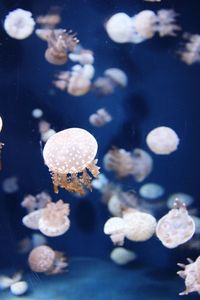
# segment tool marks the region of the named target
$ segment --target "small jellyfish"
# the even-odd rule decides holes
[[[3,180],[2,184],[2,188],[5,193],[10,194],[15,193],[19,190],[18,181],[17,177],[13,176],[8,178],[7,178]]]
[[[36,108],[32,110],[32,116],[37,119],[41,118],[43,115],[43,111],[41,109],[37,108]]]
[[[198,34],[189,34],[187,33],[183,35],[183,37],[186,41],[184,48],[179,51],[180,57],[182,61],[189,65],[192,65],[193,63],[200,62],[200,35]]]
[[[78,38],[77,40],[75,33],[73,35],[71,31],[67,32],[64,29],[61,33],[55,30],[52,30],[50,35],[48,38],[48,47],[46,51],[45,52],[45,59],[50,63],[56,65],[62,65],[66,63],[68,59],[68,53],[69,51],[73,51],[76,46],[78,42]]]
[[[59,7],[51,7],[49,11],[46,15],[39,15],[36,19],[36,23],[42,26],[42,28],[49,28],[53,29],[61,22],[60,9]]]
[[[97,94],[102,95],[109,95],[113,93],[117,87],[125,88],[127,85],[128,80],[127,76],[123,70],[116,68],[110,68],[106,70],[105,69],[103,76],[104,77],[98,77],[93,84],[93,89]]]
[[[96,113],[90,115],[89,120],[90,124],[96,127],[101,127],[108,123],[112,120],[112,116],[103,108],[96,110]]]
[[[175,151],[176,151],[180,140],[179,139],[175,131],[168,127],[162,126],[154,129],[149,132],[146,138],[146,142],[151,151],[155,153],[156,154],[162,155],[166,155],[170,154]]]
[[[30,253],[28,258],[28,262],[30,267],[33,272],[44,273],[48,275],[63,273],[68,265],[68,264],[65,257],[63,253],[55,251],[51,248],[48,246],[43,245],[45,246],[40,246],[33,249]]]
[[[68,217],[70,211],[69,210],[69,204],[64,203],[61,199],[55,203],[52,202],[47,204],[47,205],[42,211],[41,217],[40,217],[38,225],[39,230],[45,235],[51,237],[59,236],[62,235],[69,229],[70,225],[70,221]]]
[[[180,199],[178,200],[183,203],[186,207],[190,206],[194,201],[194,199],[191,195],[184,193],[182,193],[178,192],[180,193],[176,193],[169,196],[167,200],[167,207],[171,209],[173,208],[174,202],[176,199]]]
[[[66,30],[59,28],[61,29],[57,29],[43,28],[39,28],[41,29],[37,29],[36,28],[35,33],[37,36],[39,38],[44,41],[48,42],[48,41],[50,38],[52,34],[52,32],[53,30],[56,36],[61,34]]]
[[[82,65],[77,65],[73,66],[71,71],[61,72],[57,75],[57,79],[53,83],[55,86],[61,90],[66,91],[71,95],[74,96],[81,96],[86,94],[90,91],[91,85],[91,79],[93,78],[94,74],[94,68],[92,65],[86,64],[88,65],[80,66]]]
[[[22,218],[22,221],[23,225],[30,229],[37,230],[39,229],[39,221],[42,215],[42,213],[43,209],[40,209],[36,210],[32,212],[31,212]]]
[[[41,139],[45,144],[49,138],[57,132],[53,129],[49,127],[51,126],[50,123],[47,122],[43,120],[41,120],[38,125],[39,129],[39,133],[41,134]]]
[[[32,211],[37,210],[46,207],[46,205],[52,201],[52,200],[48,193],[44,192],[41,192],[35,196],[31,195],[26,195],[21,203],[21,206],[27,209],[28,212],[34,212]]]
[[[109,181],[108,180],[106,176],[102,173],[100,174],[99,174],[98,178],[92,180],[92,187],[100,191],[103,191],[104,189],[107,185]]]
[[[125,234],[125,229],[126,225],[124,220],[121,218],[117,217],[113,217],[108,220],[107,221],[104,226],[104,232],[106,235],[110,235],[111,241],[112,239],[113,244],[120,246],[121,246],[124,244]]]
[[[0,290],[3,290],[11,287],[11,285],[16,283],[20,281],[21,281],[22,277],[22,272],[18,272],[11,277],[6,276],[4,275],[0,275]]]
[[[48,167],[51,174],[55,192],[58,193],[58,187],[64,188],[70,192],[77,192],[82,195],[85,193],[84,188],[92,190],[91,180],[92,180],[91,174],[93,177],[97,177],[99,173],[99,167],[96,165],[97,161],[95,158],[97,151],[98,145],[96,140],[90,133],[83,129],[79,128],[70,128],[65,130],[61,131],[50,137],[44,147],[43,152],[44,162]]]
[[[156,234],[159,239],[165,247],[170,248],[175,248],[184,243],[190,240],[195,232],[195,224],[191,216],[189,216],[188,212],[185,205],[180,201],[177,199],[174,203],[174,207],[164,216],[159,220],[156,229]]]
[[[196,292],[200,293],[200,280],[199,282],[200,274],[200,257],[198,257],[194,262],[190,259],[189,258],[187,259],[189,263],[190,264],[185,265],[185,264],[178,263],[178,267],[179,265],[183,270],[177,272],[178,275],[185,280],[185,284],[186,288],[184,292],[179,293],[179,295],[188,295],[189,293]]]
[[[24,295],[28,290],[28,283],[25,281],[19,281],[11,285],[10,290],[13,295],[18,296]]]
[[[77,45],[77,46],[72,53],[69,54],[69,59],[74,62],[80,63],[82,65],[89,64],[93,64],[94,62],[94,54],[91,50],[87,49],[84,49],[81,45]]]
[[[34,19],[32,17],[32,13],[30,12],[19,8],[15,10],[10,12],[6,17],[4,23],[4,28],[6,32],[10,37],[21,40],[21,39],[25,39],[31,35],[34,29],[35,23]]]
[[[139,194],[144,198],[151,200],[157,199],[164,195],[164,188],[161,186],[155,183],[147,183],[143,185],[142,186],[139,191]]]
[[[112,261],[119,265],[125,265],[135,260],[136,258],[136,254],[132,251],[126,249],[122,247],[115,247],[110,254],[110,257]]]

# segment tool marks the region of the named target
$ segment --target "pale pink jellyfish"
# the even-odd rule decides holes
[[[4,23],[4,28],[6,32],[10,37],[21,40],[22,39],[24,39],[30,36],[32,33],[34,29],[35,23],[34,19],[32,17],[32,13],[28,11],[19,8],[15,10],[10,12],[6,17]]]
[[[175,151],[176,151],[180,141],[176,133],[173,129],[170,128],[165,126],[161,126],[154,129],[149,132],[146,138],[146,142],[148,146],[151,150],[153,152],[156,154],[162,155],[166,155],[170,154]]]
[[[191,216],[189,216],[188,212],[185,205],[177,199],[174,203],[174,208],[173,208],[164,216],[159,220],[156,229],[156,234],[159,239],[165,247],[170,248],[175,248],[179,246],[180,245],[185,243],[191,239],[195,232],[195,224]]]
[[[127,151],[123,149],[114,148],[108,152],[104,157],[104,166],[107,170],[111,170],[115,172],[118,177],[125,177],[129,175],[135,176],[134,177],[134,179],[139,182],[143,181],[150,173],[152,170],[153,165],[153,161],[151,157],[148,153],[141,149],[137,148],[133,151],[133,153]]]
[[[68,216],[70,211],[69,208],[69,204],[64,203],[61,199],[55,203],[52,202],[48,204],[47,205],[42,211],[41,217],[40,217],[38,225],[39,230],[45,235],[51,237],[59,236],[64,234],[69,228],[70,226],[70,222]]]
[[[96,140],[90,133],[83,129],[79,128],[71,128],[59,132],[54,135],[50,137],[45,145],[43,152],[44,162],[48,167],[51,174],[55,192],[58,193],[58,187],[62,187],[71,192],[77,192],[84,195],[84,188],[92,190],[91,180],[92,180],[91,174],[92,176],[97,177],[99,173],[99,168],[100,167],[96,166],[97,161],[95,158],[97,151],[98,145]]]
[[[43,120],[41,120],[38,125],[40,134],[41,134],[41,139],[45,144],[49,138],[57,132],[53,129],[49,127],[51,126],[50,123],[47,122]]]
[[[198,34],[184,34],[184,36],[183,36],[186,41],[185,46],[180,52],[180,56],[182,61],[189,65],[194,64],[192,63],[200,62],[200,35]]]
[[[43,28],[49,28],[53,29],[61,22],[60,9],[59,7],[51,7],[49,11],[46,15],[39,15],[36,19],[36,23],[40,25]]]
[[[179,295],[188,295],[189,293],[196,292],[200,293],[200,279],[199,281],[200,275],[200,255],[194,262],[190,259],[189,258],[187,259],[189,263],[190,264],[185,265],[185,264],[178,263],[178,267],[179,266],[185,270],[178,271],[177,274],[182,278],[185,280],[185,284],[186,288],[184,292],[179,293]]]
[[[112,119],[111,115],[106,111],[107,110],[103,108],[96,110],[96,113],[90,115],[89,120],[90,124],[96,127],[100,127],[104,126],[107,122],[108,124]]]
[[[84,49],[81,45],[77,45],[77,46],[73,52],[69,54],[69,59],[74,62],[80,63],[82,65],[89,64],[93,64],[94,62],[94,54],[91,50],[87,49]]]
[[[46,207],[46,205],[52,201],[52,200],[48,193],[44,192],[41,192],[35,196],[31,195],[26,195],[21,203],[21,206],[27,209],[28,212],[34,212],[32,211],[37,210]]]
[[[65,257],[63,253],[55,251],[51,248],[48,246],[43,245],[45,246],[40,246],[33,249],[30,253],[28,258],[28,262],[30,267],[33,272],[44,273],[48,275],[63,273],[68,265],[68,264]]]
[[[69,51],[73,51],[76,46],[78,42],[78,38],[77,40],[75,33],[73,35],[71,31],[67,32],[63,29],[61,33],[55,30],[52,30],[50,35],[48,38],[48,47],[45,53],[45,57],[48,62],[52,64],[58,65],[62,65],[66,63],[68,59],[68,53]]]
[[[94,67],[88,64],[83,66],[79,65],[75,65],[73,66],[71,71],[61,72],[57,75],[57,80],[56,80],[52,83],[59,89],[67,91],[70,95],[76,96],[80,96],[84,95],[88,93],[91,87],[91,79],[93,78],[94,74]]]

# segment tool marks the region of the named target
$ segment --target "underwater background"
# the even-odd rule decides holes
[[[98,143],[98,162],[101,171],[113,182],[119,182],[113,174],[103,168],[103,156],[113,145],[128,150],[138,147],[148,151],[145,138],[151,129],[164,125],[173,128],[180,138],[179,150],[168,156],[159,156],[152,154],[155,168],[143,183],[136,183],[131,176],[121,181],[124,190],[137,190],[144,182],[156,182],[165,188],[165,198],[176,192],[182,192],[192,195],[195,200],[193,206],[199,209],[200,131],[200,101],[199,97],[200,85],[200,68],[198,64],[188,66],[180,60],[177,53],[181,43],[181,33],[174,37],[166,37],[162,39],[157,36],[138,45],[114,43],[107,35],[104,25],[111,15],[121,11],[133,15],[144,9],[170,8],[178,12],[178,22],[185,32],[198,33],[200,26],[200,2],[196,0],[164,0],[160,3],[145,2],[141,0],[42,0],[16,1],[0,0],[1,25],[0,33],[0,112],[4,125],[0,138],[5,145],[2,150],[2,169],[0,173],[1,183],[5,178],[16,176],[18,180],[19,190],[12,194],[7,194],[0,188],[0,271],[8,269],[16,271],[23,269],[28,271],[27,256],[20,255],[17,251],[18,242],[33,232],[24,226],[21,221],[26,212],[20,204],[25,194],[37,194],[44,190],[49,192],[54,201],[62,199],[70,204],[70,214],[71,226],[67,234],[48,240],[50,246],[66,253],[72,261],[68,273],[54,278],[41,276],[40,280],[32,273],[28,273],[28,279],[32,284],[30,294],[21,299],[82,299],[86,300],[95,299],[179,299],[178,293],[183,289],[183,281],[176,275],[178,262],[186,261],[187,256],[196,259],[198,251],[181,248],[167,249],[154,237],[147,242],[137,243],[126,241],[124,246],[137,254],[137,260],[125,267],[116,266],[110,260],[109,256],[113,246],[108,236],[104,234],[103,227],[110,215],[105,204],[102,203],[100,193],[95,189],[84,197],[77,197],[61,189],[58,194],[54,194],[52,182],[47,168],[44,164],[37,121],[31,114],[33,109],[40,108],[44,113],[43,119],[47,120],[56,131],[72,127],[84,128],[94,135]],[[92,50],[95,56],[95,76],[100,76],[106,68],[116,67],[122,69],[128,75],[128,86],[124,89],[118,89],[111,96],[99,97],[92,93],[79,97],[74,97],[55,89],[52,84],[56,72],[63,70],[67,67],[49,65],[44,58],[45,44],[34,34],[27,39],[21,41],[10,38],[5,32],[3,26],[4,19],[8,12],[17,8],[22,8],[31,12],[35,16],[46,13],[50,6],[61,6],[61,27],[75,31],[82,46]],[[114,119],[103,128],[94,128],[88,121],[89,116],[100,107],[105,107]],[[16,299],[3,292],[0,299]],[[187,295],[188,299],[198,299],[198,294]],[[69,61],[67,69],[73,65]]]

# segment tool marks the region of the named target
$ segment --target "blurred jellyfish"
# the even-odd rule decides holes
[[[69,54],[69,59],[74,62],[79,63],[82,65],[89,64],[93,64],[94,62],[94,55],[92,51],[88,49],[84,49],[81,45],[77,45],[77,46],[72,53]]]
[[[13,295],[18,296],[24,295],[28,290],[28,283],[25,281],[21,281],[17,282],[11,285],[10,290]]]
[[[3,276],[5,275],[0,275],[0,289],[3,290],[9,288],[12,294],[17,296],[22,295],[26,293],[28,289],[28,285],[27,282],[21,280],[22,278],[22,272],[17,272],[13,277]]]
[[[104,166],[106,170],[114,171],[118,177],[125,177],[129,175],[135,176],[134,177],[134,179],[139,182],[143,181],[150,173],[152,171],[153,163],[151,156],[148,153],[141,149],[137,148],[133,151],[133,153],[127,151],[123,149],[113,148],[104,156]]]
[[[10,37],[21,40],[22,39],[24,39],[30,36],[32,33],[34,29],[35,23],[34,19],[32,17],[32,13],[30,12],[19,8],[9,13],[6,17],[4,23],[4,28],[6,32]]]
[[[102,173],[98,175],[98,177],[92,180],[92,187],[100,191],[103,191],[104,189],[107,185],[109,181],[108,180],[106,176]]]
[[[28,258],[28,262],[30,267],[33,272],[45,273],[48,275],[63,273],[68,265],[68,264],[65,257],[63,253],[55,251],[51,248],[48,246],[43,245],[45,246],[40,246],[33,249],[30,253]]]
[[[38,225],[39,230],[45,235],[51,237],[59,236],[62,235],[69,229],[70,225],[70,221],[68,217],[70,211],[69,208],[69,204],[64,203],[61,199],[55,203],[52,202],[47,204],[47,205],[42,211],[41,217],[40,217]]]
[[[107,110],[103,108],[96,110],[96,113],[90,115],[89,120],[90,124],[96,127],[101,127],[108,123],[112,120],[112,116],[106,111]]]
[[[125,265],[135,260],[136,258],[136,254],[132,251],[126,249],[122,247],[115,247],[110,254],[110,257],[112,261],[119,265]]]
[[[42,142],[46,143],[49,138],[57,132],[53,129],[49,127],[51,126],[50,123],[47,122],[43,120],[41,120],[38,125],[39,127],[39,131],[41,135],[41,138]]]
[[[117,194],[113,194],[111,198],[109,199],[107,204],[108,210],[111,214],[112,215],[116,217],[121,217],[122,215],[122,207],[119,197],[120,196],[116,193]]]
[[[34,212],[32,211],[37,210],[46,207],[46,205],[52,201],[52,200],[49,194],[45,192],[42,192],[36,195],[37,196],[29,195],[25,196],[22,202],[21,201],[21,206],[27,209],[28,212]]]
[[[56,87],[64,91],[64,90],[68,92],[71,95],[76,96],[80,96],[84,95],[90,91],[91,85],[91,79],[93,78],[94,74],[94,68],[92,65],[86,64],[88,65],[80,66],[82,65],[77,65],[73,66],[71,71],[61,72],[57,75],[57,79],[53,83]]]
[[[46,51],[45,52],[45,59],[50,63],[56,65],[62,65],[66,63],[68,59],[68,52],[73,51],[76,46],[78,42],[78,40],[75,33],[74,35],[71,31],[67,32],[63,29],[61,33],[60,32],[56,30],[52,30],[49,37],[48,38],[48,47]]]
[[[35,233],[31,235],[31,239],[30,237],[27,237],[18,242],[17,249],[18,249],[18,253],[22,254],[26,254],[26,253],[30,252],[30,250],[36,247],[40,246],[45,245],[47,244],[47,240],[46,237],[41,234],[37,233]]]
[[[148,146],[151,150],[153,152],[156,154],[163,155],[171,154],[172,152],[176,151],[180,140],[179,139],[175,131],[168,127],[162,126],[154,129],[149,132],[146,138],[146,142]]]
[[[155,183],[147,183],[143,185],[142,186],[139,191],[139,194],[144,198],[151,200],[161,198],[159,197],[163,196],[164,192],[164,188],[161,186]]]
[[[183,270],[177,272],[178,275],[185,280],[185,284],[186,288],[184,292],[179,293],[179,295],[188,295],[189,293],[196,292],[200,293],[200,284],[199,280],[200,274],[200,255],[194,262],[191,259],[187,259],[189,263],[190,264],[185,265],[185,264],[178,263],[178,267],[179,265]]]
[[[32,116],[37,119],[41,118],[43,115],[43,111],[41,109],[37,108],[36,108],[32,110]]]
[[[187,34],[187,33],[183,35],[183,37],[186,41],[185,46],[182,50],[179,51],[181,60],[187,64],[190,65],[197,62],[200,62],[200,35],[198,34]]]
[[[61,22],[60,9],[59,7],[51,7],[49,11],[46,15],[41,15],[36,18],[36,23],[40,25],[43,28],[49,28],[53,29]]]
[[[107,221],[104,226],[104,232],[106,235],[110,235],[111,241],[112,239],[113,244],[120,246],[121,246],[124,244],[125,234],[125,227],[126,225],[123,219],[118,217],[113,217],[108,220]]]
[[[195,224],[191,216],[189,216],[188,212],[185,205],[180,201],[177,199],[174,203],[174,207],[163,217],[159,220],[156,229],[156,234],[159,239],[165,247],[170,248],[175,248],[191,239],[195,231]]]
[[[18,181],[17,177],[12,176],[12,177],[7,178],[3,180],[2,184],[2,188],[5,193],[10,194],[17,192],[19,190]]]
[[[97,161],[95,158],[97,151],[98,145],[96,139],[87,131],[83,129],[79,128],[70,128],[65,130],[61,131],[50,137],[45,145],[43,152],[44,162],[48,167],[51,174],[52,179],[54,186],[54,191],[58,194],[58,187],[64,188],[70,192],[77,192],[83,195],[84,193],[84,188],[92,190],[91,182],[92,178],[90,175],[97,177],[99,173],[99,167],[96,165]]]
[[[102,95],[108,95],[114,93],[115,89],[118,87],[126,88],[128,80],[127,76],[123,70],[116,68],[110,68],[106,70],[104,72],[104,76],[102,77],[97,78],[93,84],[93,89],[97,94]]]
[[[171,209],[172,207],[173,209],[174,201],[177,199],[187,207],[191,205],[194,201],[194,198],[190,195],[183,193],[176,193],[171,195],[170,195],[167,200],[167,207]]]
[[[51,37],[53,31],[57,37],[58,34],[59,35],[60,35],[66,30],[59,28],[61,29],[57,29],[43,28],[39,28],[41,29],[37,29],[36,28],[35,33],[37,36],[39,38],[44,41],[48,42],[48,41]]]
[[[176,13],[172,10],[162,9],[157,12],[157,14],[150,10],[144,10],[135,15],[131,17],[124,13],[118,13],[112,16],[107,22],[105,27],[107,32],[109,36],[114,42],[121,43],[128,43],[126,42],[136,43],[136,44],[144,41],[154,36],[157,31],[160,37],[167,36],[174,36],[176,31],[181,29],[176,25],[175,21],[176,17]]]

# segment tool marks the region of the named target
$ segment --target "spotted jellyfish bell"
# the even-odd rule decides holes
[[[180,201],[177,198],[174,203],[174,207],[164,216],[159,220],[156,229],[156,234],[159,239],[165,247],[170,248],[175,248],[191,239],[193,235],[195,232],[195,224],[191,216],[189,216],[188,212],[185,205]]]
[[[91,178],[90,173],[93,177],[97,177],[99,173],[99,167],[96,165],[97,161],[95,158],[97,151],[98,145],[96,140],[90,133],[83,129],[79,128],[70,128],[59,132],[50,137],[44,147],[43,152],[44,162],[48,167],[51,174],[55,192],[58,193],[58,188],[60,187],[64,188],[70,192],[77,192],[84,196],[84,187],[92,191]]]

